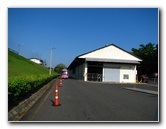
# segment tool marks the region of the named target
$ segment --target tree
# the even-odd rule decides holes
[[[146,74],[150,76],[154,73],[157,72],[158,72],[158,43],[157,45],[151,43],[145,44],[147,45],[140,44],[140,48],[139,49],[133,48],[132,49],[132,53],[138,57],[139,57],[144,61],[139,65],[138,66],[138,73],[139,75]]]
[[[57,65],[54,69],[54,71],[60,74],[62,69],[66,69],[67,67],[63,64],[61,63]]]

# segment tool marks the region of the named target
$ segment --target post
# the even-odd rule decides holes
[[[24,49],[25,59],[26,57],[26,45],[24,43]]]
[[[51,75],[52,63],[52,50],[56,48],[52,47],[50,50],[50,66],[49,75]]]
[[[24,55],[26,59],[26,48],[24,44],[20,44],[19,42],[18,47],[18,55],[20,55],[19,52],[20,54],[20,47],[23,46],[24,48],[24,54],[22,54],[22,57]]]
[[[55,94],[55,96],[54,105],[57,106],[59,105],[58,92],[58,85],[56,81]]]
[[[52,63],[52,49],[51,47],[50,54],[50,66],[49,75],[51,75],[51,71]]]
[[[18,45],[18,56],[19,54],[20,46],[20,42]]]
[[[84,81],[87,81],[88,72],[87,74],[88,71],[87,64],[87,62],[85,62],[84,69]]]

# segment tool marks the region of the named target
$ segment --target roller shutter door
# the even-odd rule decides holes
[[[104,68],[104,82],[120,82],[120,68]]]

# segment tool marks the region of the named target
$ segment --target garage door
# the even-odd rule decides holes
[[[120,82],[120,68],[104,68],[104,82]]]

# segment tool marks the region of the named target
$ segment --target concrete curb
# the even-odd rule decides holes
[[[10,111],[8,113],[8,121],[17,121],[27,112],[40,97],[49,89],[51,84],[53,84],[56,79],[53,79],[53,80],[49,82],[49,83],[44,86],[39,90],[27,99],[21,102],[20,103],[19,105],[15,107]]]
[[[158,95],[158,91],[147,90],[138,88],[132,88],[126,87],[122,89],[130,90],[138,92],[146,93],[149,94]]]

